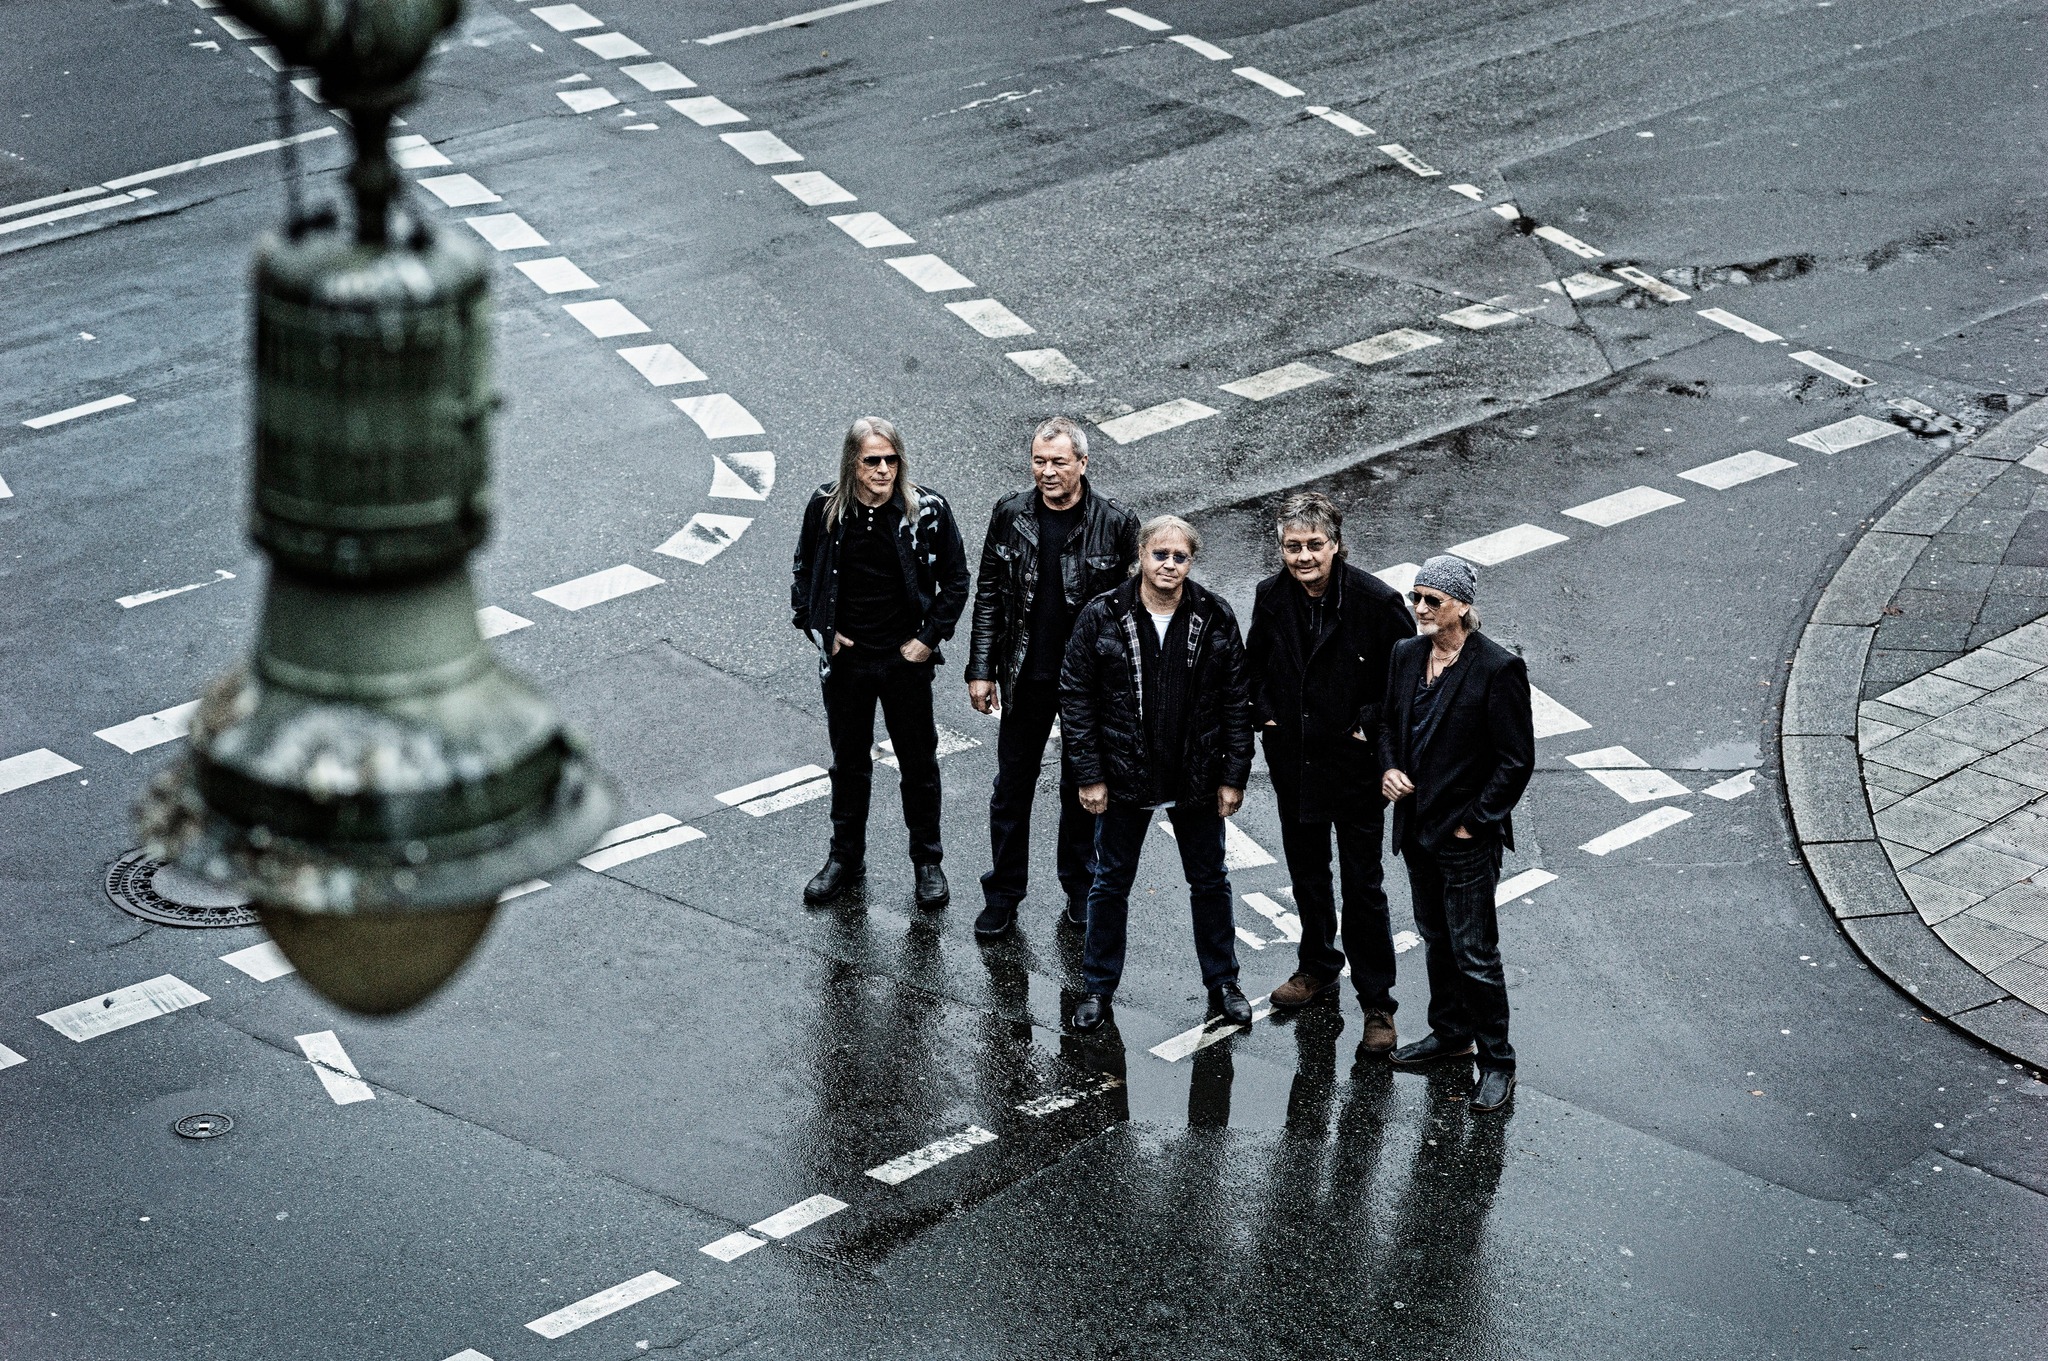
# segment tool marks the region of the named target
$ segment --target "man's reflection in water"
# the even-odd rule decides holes
[[[1232,1087],[1235,1075],[1232,1047],[1227,1040],[1211,1045],[1197,1052],[1193,1059],[1188,1101],[1188,1125],[1191,1130],[1223,1130],[1229,1126]]]

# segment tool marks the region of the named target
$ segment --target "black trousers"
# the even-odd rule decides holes
[[[901,792],[913,863],[937,863],[943,859],[940,825],[941,789],[932,693],[934,664],[908,662],[894,649],[854,645],[833,656],[823,689],[833,761],[831,772],[832,857],[852,865],[864,864],[872,781],[875,708],[879,703],[901,772]]]
[[[1403,852],[1410,879],[1416,925],[1425,942],[1430,995],[1428,1014],[1431,1031],[1451,1043],[1470,1038],[1476,1045],[1478,1067],[1513,1072],[1516,1058],[1509,1042],[1509,1005],[1499,945],[1495,900],[1501,856],[1500,847],[1488,841],[1452,842],[1432,853],[1411,845]]]
[[[1353,983],[1363,1008],[1391,1013],[1397,1008],[1391,991],[1397,974],[1382,863],[1384,812],[1375,805],[1370,817],[1357,820],[1319,821],[1281,820],[1282,844],[1302,925],[1298,968],[1321,981],[1336,978],[1349,958]],[[1337,946],[1339,919],[1330,862],[1333,832],[1342,891],[1342,949]]]
[[[1058,680],[1018,679],[1002,712],[998,737],[997,766],[989,812],[991,867],[980,879],[987,904],[1014,908],[1026,898],[1031,811],[1051,729],[1058,713]],[[1091,882],[1094,819],[1080,807],[1077,790],[1061,778],[1056,857],[1057,878],[1068,901],[1085,904]]]

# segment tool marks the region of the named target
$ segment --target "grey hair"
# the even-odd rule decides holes
[[[1188,544],[1191,560],[1199,557],[1202,547],[1202,540],[1198,531],[1186,520],[1176,515],[1164,514],[1145,521],[1139,531],[1140,560],[1134,562],[1130,570],[1130,575],[1138,575],[1143,552],[1155,538],[1165,533],[1172,532],[1182,535]]]
[[[1088,457],[1088,437],[1085,429],[1078,421],[1066,416],[1054,416],[1039,423],[1033,430],[1030,445],[1063,437],[1069,440],[1077,459],[1084,460]]]
[[[1294,494],[1281,505],[1276,522],[1276,536],[1283,539],[1288,528],[1302,528],[1322,533],[1337,545],[1337,560],[1343,560],[1349,555],[1342,538],[1342,513],[1330,498],[1321,493],[1311,491]]]

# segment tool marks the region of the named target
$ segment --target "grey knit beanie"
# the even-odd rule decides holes
[[[1476,591],[1476,569],[1467,561],[1454,555],[1444,554],[1430,557],[1418,571],[1414,581],[1415,588],[1428,587],[1469,605],[1473,603]]]

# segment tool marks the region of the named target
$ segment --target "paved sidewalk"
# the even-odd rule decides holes
[[[1923,1005],[2016,1059],[2048,1068],[2048,401],[2009,418],[1930,470],[1858,541],[1822,596],[1802,637],[1788,684],[1781,740],[1787,795],[1807,862],[1840,924],[1868,960]]]

